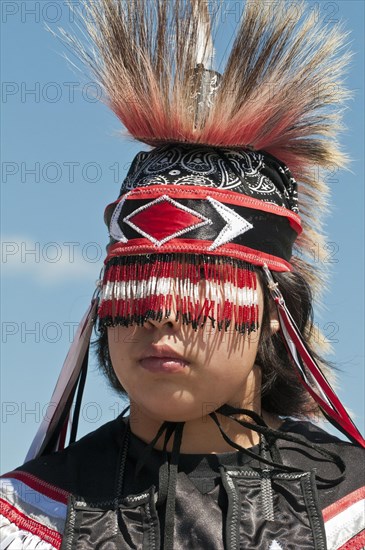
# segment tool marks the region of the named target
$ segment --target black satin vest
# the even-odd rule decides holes
[[[258,471],[245,467],[241,468],[221,467],[221,483],[207,493],[201,493],[184,472],[179,473],[176,488],[174,550],[326,550],[326,546],[322,515],[318,506],[313,472],[293,473],[274,471]],[[152,486],[148,491],[122,498],[119,502],[91,502],[81,498],[71,497],[69,502],[67,522],[61,550],[158,550],[162,549],[159,511],[156,505],[158,492]],[[227,499],[227,507],[224,514],[219,505],[219,492]]]

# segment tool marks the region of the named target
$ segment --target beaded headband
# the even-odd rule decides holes
[[[242,334],[256,329],[258,321],[257,282],[253,266],[267,265],[275,271],[289,271],[293,244],[301,229],[297,203],[297,186],[287,167],[268,154],[199,146],[165,145],[137,155],[122,186],[120,197],[106,208],[105,218],[110,234],[99,312],[100,326],[142,324],[150,318],[156,319],[170,316],[173,293],[176,297],[176,308],[184,323],[191,323],[195,329],[203,326],[208,318],[220,329],[232,326]]]

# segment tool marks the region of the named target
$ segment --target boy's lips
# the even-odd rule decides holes
[[[183,355],[178,353],[167,345],[162,345],[158,346],[153,344],[139,357],[139,363],[142,368],[154,373],[175,373],[180,372],[187,366],[191,364],[186,360]]]

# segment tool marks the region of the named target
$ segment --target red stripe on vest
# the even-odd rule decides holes
[[[61,547],[62,538],[60,534],[56,531],[43,525],[36,521],[28,517],[6,501],[0,499],[0,511],[10,522],[15,524],[19,528],[27,531],[34,535],[38,536],[40,539],[53,545],[57,550]]]
[[[54,500],[67,504],[69,493],[40,479],[33,475],[26,472],[20,471],[13,471],[3,475],[2,478],[11,478],[16,479],[26,484],[33,489],[42,494]]]
[[[365,497],[365,487],[362,487],[347,495],[338,501],[330,505],[323,510],[323,518],[325,522],[326,522],[345,510],[353,504],[359,501]]]
[[[363,530],[352,538],[339,548],[337,549],[340,550],[363,550],[365,546],[365,530]]]

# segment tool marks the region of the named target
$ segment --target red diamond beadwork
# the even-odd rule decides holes
[[[136,212],[129,215],[123,220],[133,228],[156,244],[160,245],[194,228],[211,223],[209,219],[176,202],[167,196],[163,196],[155,200],[149,204],[139,208]]]

